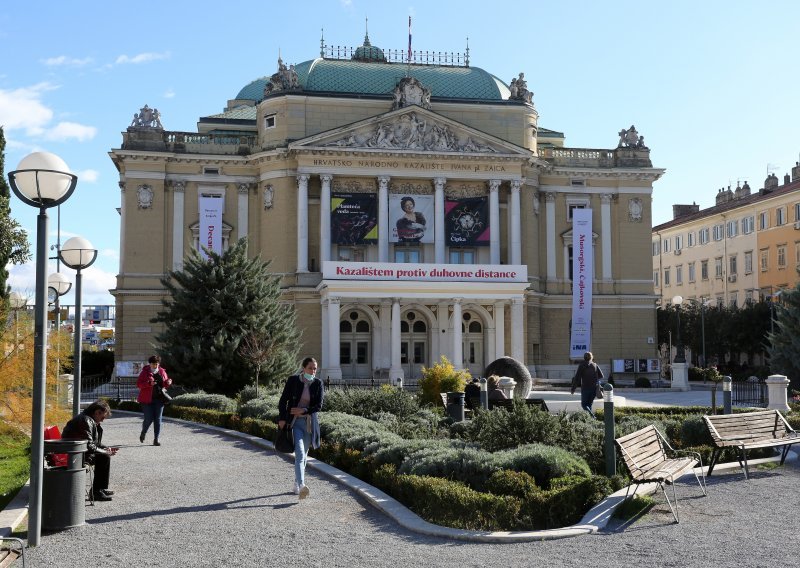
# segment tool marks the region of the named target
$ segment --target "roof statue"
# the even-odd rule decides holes
[[[431,108],[430,101],[431,93],[430,89],[426,88],[420,81],[413,77],[405,77],[397,83],[393,92],[393,101],[392,110],[394,110],[412,105],[417,105],[427,109]]]
[[[533,96],[533,92],[529,91],[527,87],[527,82],[524,77],[524,73],[520,72],[518,78],[512,78],[510,85],[510,89],[511,93],[508,100],[519,100],[529,104],[533,104],[532,98]]]
[[[271,76],[269,81],[265,84],[264,93],[265,96],[273,92],[288,90],[298,90],[301,88],[299,84],[297,73],[293,64],[287,67],[279,55],[278,62],[278,71]]]
[[[163,129],[160,119],[160,112],[156,109],[151,109],[147,104],[141,108],[139,113],[135,113],[132,122],[130,126],[138,128],[150,128]]]
[[[627,147],[627,148],[648,149],[644,143],[644,137],[639,135],[633,124],[629,129],[622,129],[618,134],[620,137],[618,148]]]

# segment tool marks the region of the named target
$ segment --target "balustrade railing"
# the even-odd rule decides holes
[[[732,383],[732,404],[737,406],[754,407],[762,407],[766,408],[768,404],[768,389],[767,385],[763,379],[752,380],[750,378],[735,380]]]
[[[566,148],[539,148],[539,157],[552,162],[558,166],[612,167],[615,165],[614,150],[602,149]]]

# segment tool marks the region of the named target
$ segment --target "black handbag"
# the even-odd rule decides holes
[[[276,451],[284,453],[290,453],[294,452],[294,445],[291,427],[286,423],[283,428],[279,428],[276,434],[274,442],[274,447]]]
[[[172,397],[168,394],[167,389],[163,387],[163,379],[160,373],[154,374],[156,382],[152,388],[152,397],[153,401],[159,401],[166,405],[170,404]]]

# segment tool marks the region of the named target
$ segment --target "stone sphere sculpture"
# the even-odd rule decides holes
[[[494,361],[487,366],[484,373],[486,377],[493,375],[497,375],[501,377],[505,376],[513,378],[517,383],[514,389],[514,398],[527,398],[532,388],[532,378],[526,366],[519,361],[511,357],[505,356]]]

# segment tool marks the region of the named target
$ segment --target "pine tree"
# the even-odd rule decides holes
[[[4,167],[5,153],[5,140],[3,128],[0,126],[0,304],[5,303],[1,300],[7,300],[10,290],[7,283],[9,275],[6,267],[9,263],[16,264],[22,264],[30,260],[31,254],[26,232],[22,229],[18,222],[11,217],[10,200],[10,189],[5,179]]]
[[[781,304],[777,304],[774,332],[768,333],[767,337],[770,343],[768,348],[770,369],[772,373],[777,373],[785,375],[791,380],[791,389],[800,390],[800,284],[793,290],[784,290],[781,295]]]
[[[266,359],[259,362],[262,370],[262,383],[277,384],[296,368],[300,334],[296,326],[294,308],[281,302],[280,276],[268,272],[269,263],[258,258],[247,259],[247,239],[242,239],[221,255],[210,252],[206,261],[195,251],[187,260],[183,271],[172,271],[161,281],[171,295],[162,302],[164,309],[151,321],[166,324],[165,331],[157,336],[159,354],[176,383],[210,392],[233,395],[249,384],[253,384],[257,372],[256,363],[241,353],[246,337],[258,336],[269,340],[272,347]]]

